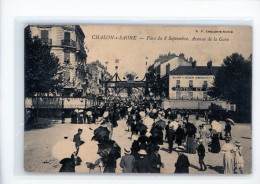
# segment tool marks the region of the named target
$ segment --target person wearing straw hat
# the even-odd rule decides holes
[[[146,150],[140,149],[139,153],[138,151],[138,156],[136,162],[136,169],[137,173],[149,173],[151,169],[150,165],[150,161],[147,155],[147,154]]]
[[[198,142],[199,144],[197,150],[198,155],[199,157],[200,171],[204,171],[208,169],[207,168],[204,162],[205,152],[205,148],[203,144],[203,139],[200,138]]]
[[[179,146],[176,150],[178,153],[178,158],[176,163],[175,164],[175,172],[173,173],[187,173],[188,175],[189,171],[190,163],[188,157],[184,154],[185,150],[185,148],[183,146]]]
[[[222,150],[223,155],[224,153],[223,158],[224,175],[225,174],[234,174],[234,152],[236,148],[235,148],[233,144],[230,143],[231,139],[232,139],[231,136],[226,136],[225,141],[226,139],[226,143],[223,145]]]
[[[235,168],[234,173],[237,174],[243,174],[244,160],[242,156],[241,150],[242,150],[241,144],[240,141],[235,141],[235,143],[234,143],[236,147],[235,152],[235,166],[234,170]]]
[[[131,153],[130,148],[124,148],[124,152],[125,154],[122,158],[120,162],[120,167],[123,168],[123,173],[134,173],[135,171],[135,159],[133,155],[131,155]]]

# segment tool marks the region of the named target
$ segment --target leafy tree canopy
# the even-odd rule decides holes
[[[252,82],[252,55],[246,60],[242,55],[234,52],[231,56],[227,56],[223,61],[223,63],[221,67],[218,71],[216,75],[214,80],[214,84],[209,93],[210,96],[215,97],[226,100],[237,105],[237,111],[242,115],[248,114],[246,115],[251,114],[251,104]]]
[[[35,93],[43,93],[53,91],[60,89],[59,85],[61,81],[60,77],[58,76],[58,72],[60,69],[59,60],[54,54],[50,52],[51,48],[48,46],[42,44],[41,39],[36,36],[32,38],[30,28],[26,26],[25,31],[25,92],[26,96],[31,95]]]

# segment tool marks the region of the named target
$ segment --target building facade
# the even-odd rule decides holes
[[[208,92],[209,88],[213,86],[214,81],[214,77],[217,72],[219,68],[220,67],[213,67],[212,65],[212,61],[209,61],[207,65],[208,66],[196,66],[196,63],[191,66],[180,66],[177,68],[171,71],[168,77],[169,85],[168,83],[169,89],[168,87],[169,93],[168,91],[169,96],[167,96],[171,99],[175,99],[180,100],[182,99],[187,100],[209,100]]]
[[[87,64],[86,81],[87,79],[87,90],[88,94],[94,95],[97,96],[104,96],[106,92],[105,91],[105,86],[104,81],[107,81],[112,77],[105,66],[101,64],[99,60],[97,60]]]
[[[86,69],[87,55],[85,49],[84,42],[85,36],[80,26],[78,25],[30,25],[31,35],[34,36],[38,36],[41,40],[43,44],[51,47],[51,52],[55,54],[59,59],[60,64],[62,69],[60,73],[62,77],[63,81],[63,95],[68,96],[81,96],[85,91],[86,82],[85,78],[86,74],[85,69]]]
[[[164,55],[160,55],[148,69],[148,71],[147,80],[148,80],[153,83],[153,87],[149,90],[151,91],[156,95],[154,96],[168,97],[169,95],[169,90],[168,82],[169,84],[169,79],[168,77],[171,71],[174,70],[180,66],[192,66],[193,61],[193,57],[189,59],[184,57],[184,54],[180,53],[182,54],[177,55],[174,53],[169,53]]]

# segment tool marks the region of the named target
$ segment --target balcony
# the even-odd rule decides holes
[[[86,52],[84,48],[84,44],[79,44],[81,43],[76,42],[76,47],[77,53],[81,54],[84,58],[85,57],[87,56],[86,53]]]
[[[45,38],[47,39],[43,38],[41,39],[42,45],[47,46],[52,46],[52,39]]]
[[[64,46],[68,47],[72,47],[76,48],[76,42],[72,40],[61,40],[61,45]]]

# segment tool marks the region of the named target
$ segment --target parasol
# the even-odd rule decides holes
[[[232,119],[228,118],[225,120],[230,123],[230,124],[234,126],[236,124]]]
[[[63,139],[65,140],[61,140],[56,143],[53,147],[52,152],[52,156],[57,159],[60,160],[64,159],[65,158],[71,158],[71,156],[76,150],[75,143],[67,139]]]
[[[146,132],[148,128],[147,127],[146,125],[140,123],[136,125],[136,130],[141,133],[142,132]]]
[[[148,127],[152,127],[154,122],[154,120],[152,118],[148,117],[146,117],[143,122],[144,125]]]
[[[151,131],[150,132],[153,138],[154,137],[160,137],[162,134],[162,130],[157,128],[158,127],[153,127]]]
[[[109,138],[109,134],[110,132],[107,127],[100,126],[99,128],[98,126],[98,128],[94,130],[94,137],[93,135],[92,140],[95,140],[99,142],[103,142],[108,140]]]
[[[165,129],[166,125],[166,122],[160,119],[161,120],[159,120],[154,124],[157,126],[162,127],[160,128]]]
[[[222,126],[219,122],[215,121],[213,121],[211,125],[213,130],[214,130],[219,133],[220,132],[222,131]]]
[[[117,159],[121,157],[121,149],[117,143],[115,141],[111,140],[109,141],[104,142],[106,143],[102,143],[98,144],[98,153],[102,158],[106,158],[109,155],[113,155],[114,158]]]

